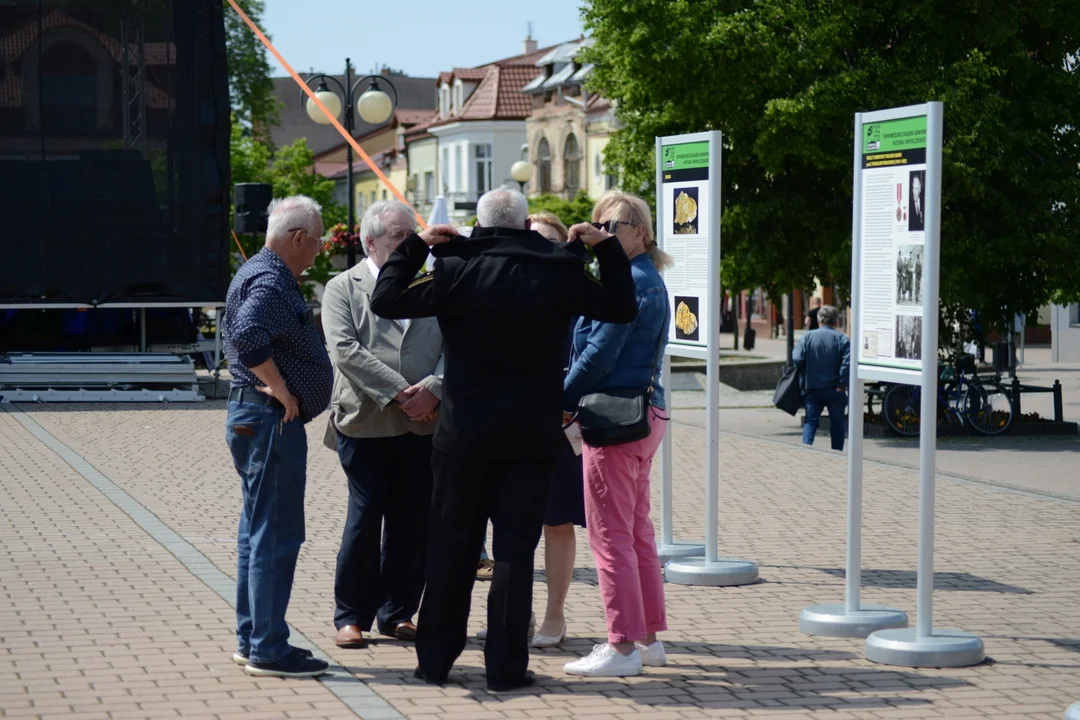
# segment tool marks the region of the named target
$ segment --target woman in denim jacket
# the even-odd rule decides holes
[[[586,223],[571,227],[571,235],[614,234],[629,257],[638,300],[637,320],[627,324],[612,324],[580,319],[574,330],[571,367],[564,384],[565,409],[572,414],[585,394],[619,388],[652,388],[650,415],[651,435],[634,443],[602,447],[583,446],[585,501],[588,538],[596,560],[598,576],[606,614],[609,642],[595,647],[591,655],[564,666],[569,674],[595,676],[625,676],[641,674],[643,665],[660,666],[666,662],[663,646],[655,634],[666,629],[663,584],[650,513],[649,476],[652,460],[664,435],[667,423],[664,389],[659,385],[660,367],[658,344],[666,343],[669,312],[668,293],[660,272],[672,259],[656,246],[650,209],[640,197],[613,190],[601,196],[593,211],[593,221],[607,223],[603,230]]]

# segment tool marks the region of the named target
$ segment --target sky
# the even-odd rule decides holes
[[[412,76],[435,77],[440,71],[479,65],[521,53],[530,20],[540,48],[578,38],[583,33],[579,9],[582,0],[547,0],[537,3],[497,0],[302,0],[266,0],[262,26],[288,63],[302,75],[308,71],[342,73],[346,56],[359,71],[370,72],[383,64]],[[279,76],[287,74],[271,55],[272,75]]]

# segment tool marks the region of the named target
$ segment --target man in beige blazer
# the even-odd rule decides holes
[[[329,352],[336,370],[325,444],[337,451],[349,485],[348,512],[337,562],[335,585],[335,643],[342,648],[362,647],[375,619],[381,634],[405,640],[414,640],[416,629],[412,622],[423,592],[428,518],[432,488],[432,440],[441,394],[442,335],[435,317],[403,321],[378,318],[368,307],[380,269],[402,240],[415,231],[414,215],[408,206],[395,200],[372,203],[363,216],[360,234],[367,257],[328,282],[322,301],[322,316]]]

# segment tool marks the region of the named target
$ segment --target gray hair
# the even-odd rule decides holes
[[[477,221],[483,227],[525,229],[528,213],[528,202],[524,195],[516,190],[500,188],[484,194],[480,199],[477,206]]]
[[[839,318],[839,313],[836,307],[829,305],[822,305],[818,312],[818,320],[820,325],[826,325],[834,328]]]
[[[313,235],[318,236],[322,234],[321,205],[311,198],[303,195],[296,195],[273,200],[267,208],[268,222],[266,234],[267,240],[287,237],[290,230],[302,228]]]
[[[361,243],[370,238],[379,238],[386,232],[386,221],[395,214],[399,214],[406,218],[410,229],[415,232],[416,226],[415,214],[409,206],[399,200],[382,200],[372,203],[366,210],[361,221],[360,230]]]

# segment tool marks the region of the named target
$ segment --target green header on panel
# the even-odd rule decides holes
[[[926,115],[915,117],[867,123],[863,124],[863,154],[899,152],[926,148],[927,120]]]
[[[701,168],[707,168],[709,164],[709,141],[704,141],[662,146],[662,153],[663,171]]]

